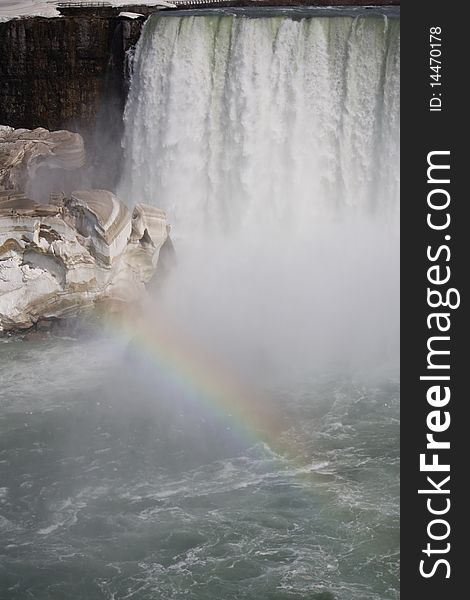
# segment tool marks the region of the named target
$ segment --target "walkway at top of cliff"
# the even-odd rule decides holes
[[[62,0],[57,3],[57,9],[63,16],[75,16],[92,14],[95,16],[104,16],[104,17],[121,15],[131,17],[131,15],[140,16],[147,16],[157,10],[175,9],[178,5],[171,0],[153,0],[144,3],[136,1],[126,2],[126,0],[121,0],[121,2],[111,2],[96,0],[74,0],[66,1]]]
[[[57,9],[65,16],[83,16],[93,14],[94,17],[103,17],[146,18],[157,11],[161,11],[165,14],[178,16],[182,14],[200,15],[213,14],[220,9],[233,10],[233,15],[242,10],[244,15],[251,16],[264,16],[279,15],[285,8],[291,15],[292,11],[298,11],[298,18],[318,12],[325,16],[331,16],[340,13],[354,16],[369,9],[372,15],[376,10],[395,18],[399,15],[400,0],[156,0],[142,4],[127,4],[118,6],[105,2],[86,0],[72,0],[68,2],[60,2]]]
[[[147,12],[153,12],[158,4],[164,4],[166,0],[98,0],[95,2],[88,0],[81,2],[74,0],[0,0],[0,22],[21,18],[38,17],[45,17],[47,18],[60,17],[59,4],[69,5],[74,4],[99,4],[101,9],[106,11],[106,7],[112,7],[111,16],[114,16],[125,9],[126,6],[134,12],[136,5],[145,5]],[[82,9],[89,15],[90,10],[95,11],[94,6]]]
[[[260,9],[266,10],[270,7],[280,9],[285,8],[296,9],[326,9],[332,7],[338,10],[342,7],[353,9],[380,8],[392,7],[399,12],[400,0],[146,0],[37,0],[0,0],[0,22],[12,19],[38,16],[45,17],[74,16],[91,16],[109,18],[128,15],[132,13],[146,17],[158,10],[167,13],[174,13],[180,10],[202,10],[222,8],[237,8]]]
[[[351,7],[366,8],[400,6],[400,0],[154,0],[150,2],[138,4],[138,0],[131,3],[117,5],[117,2],[85,0],[62,1],[57,4],[60,13],[66,15],[88,12],[101,13],[114,13],[126,11],[147,16],[157,10],[188,10],[214,8],[245,8],[282,7],[287,8],[318,7],[330,8]]]

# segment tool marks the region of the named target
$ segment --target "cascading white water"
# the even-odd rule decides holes
[[[362,17],[309,18],[294,20],[287,18],[241,18],[227,15],[199,17],[152,17],[146,25],[136,53],[134,76],[125,114],[125,165],[120,192],[132,202],[147,201],[165,209],[177,237],[191,231],[225,231],[252,224],[284,222],[302,226],[320,214],[331,216],[345,211],[362,214],[397,212],[398,198],[399,37],[399,20]]]
[[[226,16],[152,17],[146,25],[137,50],[133,80],[125,115],[125,163],[120,194],[131,202],[149,202],[166,210],[180,261],[159,295],[154,314],[165,314],[212,352],[259,374],[261,362],[272,365],[269,376],[287,375],[331,361],[396,361],[398,349],[398,216],[399,21],[373,17],[307,18],[300,20],[282,17],[254,18]]]

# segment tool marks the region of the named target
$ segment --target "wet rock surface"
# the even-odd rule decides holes
[[[6,123],[14,127],[44,127],[50,129],[64,128],[85,131],[93,126],[100,107],[110,94],[117,94],[119,102],[123,103],[125,95],[124,59],[126,51],[137,42],[143,24],[142,20],[120,19],[117,15],[107,16],[88,14],[83,16],[72,16],[57,18],[47,18],[41,17],[16,19],[0,23],[0,123]]]

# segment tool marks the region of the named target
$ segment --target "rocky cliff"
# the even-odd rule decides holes
[[[66,128],[85,132],[92,127],[104,100],[112,100],[115,104],[122,105],[126,93],[123,69],[126,51],[137,42],[142,26],[142,20],[120,19],[117,15],[111,16],[87,15],[49,19],[45,18],[18,19],[0,23],[0,124],[28,128],[44,127],[50,129]]]
[[[0,126],[0,193],[5,190],[19,190],[25,192],[30,192],[29,185],[35,182],[37,172],[45,168],[49,171],[63,171],[67,172],[79,169],[85,164],[85,152],[83,140],[79,134],[66,131],[60,131],[50,132],[46,129],[40,128],[34,130],[16,129]]]
[[[106,190],[78,190],[70,198],[60,197],[55,204],[38,204],[22,195],[0,191],[0,333],[31,328],[40,321],[74,316],[99,304],[127,304],[139,301],[145,293],[146,285],[152,278],[156,270],[160,250],[168,235],[165,213],[157,208],[142,204],[135,205],[132,213],[114,194]]]

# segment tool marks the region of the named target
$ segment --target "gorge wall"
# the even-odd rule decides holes
[[[125,82],[122,75],[125,52],[138,41],[142,25],[142,20],[121,19],[117,16],[101,16],[93,14],[55,18],[36,18],[18,19],[0,23],[0,124],[26,128],[44,127],[51,130],[62,128],[85,131],[92,128],[103,100],[107,97],[122,107],[125,99]]]

